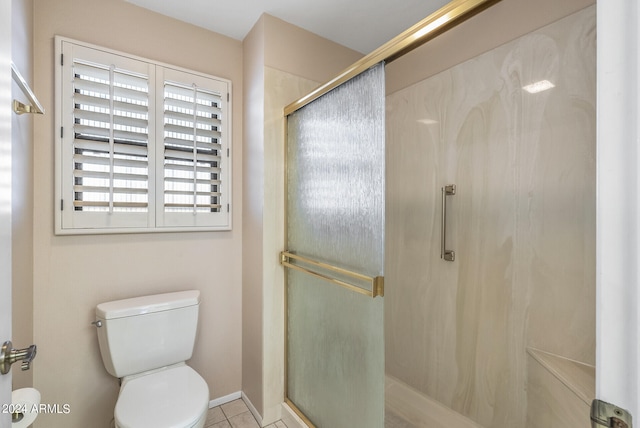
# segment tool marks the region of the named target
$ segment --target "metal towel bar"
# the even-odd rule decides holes
[[[384,277],[380,276],[372,277],[353,272],[348,270],[317,261],[292,253],[283,250],[280,254],[280,265],[297,270],[332,283],[338,285],[351,291],[371,297],[384,296]],[[314,270],[291,262],[292,260],[296,260],[311,266],[330,271],[345,276],[365,282],[371,286],[371,290],[354,285],[340,279],[318,272]]]
[[[14,99],[13,102],[13,109],[15,113],[20,114],[28,113],[37,114],[44,114],[44,110],[37,98],[25,80],[19,72],[12,61],[11,66],[13,79],[18,85],[29,101],[31,105],[27,105]]]

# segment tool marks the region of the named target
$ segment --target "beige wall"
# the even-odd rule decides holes
[[[121,0],[36,0],[34,21],[35,33],[35,90],[49,113],[35,122],[34,179],[34,331],[34,339],[40,348],[34,370],[34,386],[40,390],[45,403],[69,404],[72,412],[67,415],[41,415],[35,424],[41,427],[109,427],[118,390],[118,381],[107,374],[100,358],[95,329],[89,324],[94,318],[94,307],[101,302],[133,296],[187,289],[201,290],[201,304],[199,333],[191,364],[208,382],[212,399],[241,390],[241,333],[242,155],[242,46],[239,42],[134,6]],[[54,35],[64,36],[230,79],[233,86],[233,230],[228,232],[53,236],[53,222],[54,138],[58,125],[54,123]]]
[[[22,115],[12,114],[12,283],[13,331],[11,339],[15,348],[23,348],[33,344],[33,161],[33,121],[42,119],[31,115]],[[28,83],[33,86],[33,0],[12,0],[12,60]],[[13,370],[13,388],[16,389],[33,385],[33,371]],[[28,102],[17,85],[13,83],[13,97],[23,102]]]
[[[360,58],[361,54],[343,47],[271,16],[263,15],[244,41],[245,59],[245,130],[244,188],[243,291],[243,391],[262,417],[264,425],[280,418],[280,410],[284,392],[284,308],[283,271],[278,264],[278,252],[284,249],[283,213],[284,207],[284,106],[298,99]]]
[[[244,112],[243,171],[243,246],[242,250],[243,264],[243,294],[242,298],[243,314],[242,342],[243,346],[242,371],[243,375],[242,390],[254,406],[257,413],[264,416],[262,381],[263,377],[263,348],[262,344],[263,292],[262,282],[263,274],[262,246],[263,240],[264,162],[264,140],[262,123],[264,123],[264,18],[261,18],[243,41],[245,96],[243,103]]]
[[[593,365],[595,358],[595,112],[595,10],[592,6],[394,93],[387,99],[387,242],[385,272],[385,342],[388,373],[487,428],[525,427],[527,347],[534,347]],[[448,248],[457,252],[453,263],[440,260],[441,185],[457,184],[457,195],[448,197]],[[527,94],[521,86],[544,79],[552,81],[557,87],[538,94]]]

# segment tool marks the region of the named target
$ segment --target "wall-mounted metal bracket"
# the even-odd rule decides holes
[[[596,399],[592,402],[590,415],[592,428],[600,428],[604,427],[613,428],[632,428],[632,415],[627,411],[612,404]]]

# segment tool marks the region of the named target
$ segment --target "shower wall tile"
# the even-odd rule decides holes
[[[386,372],[486,427],[526,426],[526,346],[531,346],[593,365],[595,354],[595,7],[591,7],[387,97],[387,205],[385,326]],[[441,186],[456,183],[457,195],[448,197],[447,245],[456,252],[456,262],[440,260]],[[546,79],[556,87],[534,95],[524,91],[522,86]]]
[[[552,427],[575,428],[590,427],[590,402],[588,403],[575,394],[558,378],[533,358],[529,356],[528,397],[527,428],[545,428]]]

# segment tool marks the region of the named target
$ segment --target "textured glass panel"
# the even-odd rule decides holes
[[[385,172],[384,125],[385,105],[384,66],[380,64],[339,87],[293,114],[288,119],[289,134],[288,153],[288,249],[302,255],[369,276],[383,275],[384,255],[384,178]],[[300,272],[289,272],[288,303],[288,397],[319,427],[337,428],[346,427],[384,427],[384,381],[383,298],[372,299]]]
[[[384,116],[385,112],[384,67],[380,65],[360,75],[295,113],[289,116],[289,218],[288,233],[290,249],[293,244],[299,253],[309,255],[330,255],[330,259],[339,260],[344,266],[372,275],[380,275],[383,264],[384,212]]]

